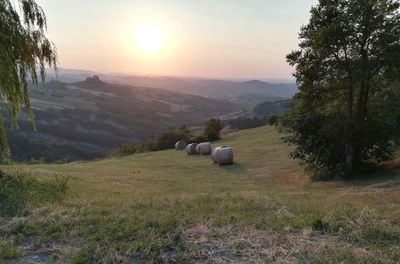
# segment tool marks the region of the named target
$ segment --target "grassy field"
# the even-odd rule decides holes
[[[14,217],[0,218],[0,261],[15,263],[275,263],[400,263],[400,178],[396,162],[383,165],[385,169],[370,175],[364,175],[363,180],[324,182],[311,182],[297,162],[287,158],[290,148],[281,142],[279,134],[271,126],[233,133],[214,145],[229,145],[235,148],[235,166],[219,167],[212,164],[210,157],[188,156],[183,152],[173,150],[91,162],[56,165],[36,165],[22,166],[17,169],[37,178],[41,182],[51,181],[55,177],[69,180],[69,187],[63,199],[36,202],[28,201],[23,212]],[[5,166],[3,170],[12,171],[16,168]]]

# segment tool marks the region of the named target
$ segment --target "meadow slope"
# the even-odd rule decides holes
[[[400,263],[400,176],[395,163],[386,165],[386,170],[369,175],[363,180],[324,182],[311,182],[298,163],[287,156],[291,148],[281,141],[281,135],[272,127],[263,127],[233,133],[214,145],[231,145],[235,150],[235,166],[219,167],[212,164],[210,157],[198,156],[188,156],[183,152],[173,150],[140,154],[127,157],[58,165],[30,165],[18,167],[42,181],[48,181],[56,176],[69,178],[69,188],[63,200],[56,202],[28,203],[24,213],[12,218],[0,218],[0,259],[13,263],[272,263]],[[15,167],[3,166],[3,170],[12,171]]]

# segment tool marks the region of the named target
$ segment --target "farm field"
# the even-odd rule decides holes
[[[385,164],[373,174],[358,176],[352,181],[313,182],[298,162],[289,158],[290,147],[284,143],[275,128],[267,126],[233,133],[213,145],[229,145],[235,149],[235,165],[225,167],[214,166],[209,156],[187,156],[185,152],[173,150],[140,154],[126,157],[66,164],[43,165],[1,166],[4,171],[21,171],[32,176],[42,182],[53,180],[55,176],[68,179],[68,188],[63,198],[50,202],[27,202],[23,213],[17,216],[0,218],[0,262],[11,263],[356,263],[400,263],[400,177],[397,162]]]

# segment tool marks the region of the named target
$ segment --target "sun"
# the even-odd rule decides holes
[[[152,25],[142,25],[137,28],[135,35],[135,45],[137,49],[141,52],[145,54],[155,54],[161,51],[165,45],[165,35],[160,28],[157,27]]]

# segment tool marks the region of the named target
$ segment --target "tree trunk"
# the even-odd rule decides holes
[[[353,136],[354,132],[353,121],[353,116],[354,94],[353,82],[350,78],[350,82],[348,90],[347,105],[347,117],[346,140],[345,148],[346,166],[350,175],[353,171],[354,167],[354,151]]]
[[[346,144],[345,148],[346,162],[346,167],[350,173],[353,171],[354,163],[354,148],[352,144]]]

